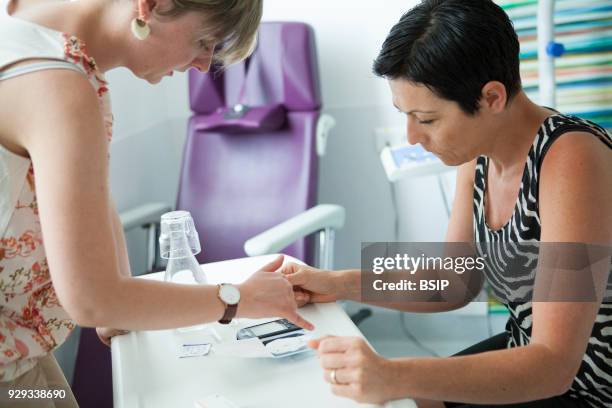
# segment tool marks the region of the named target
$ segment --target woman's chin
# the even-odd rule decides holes
[[[457,157],[452,157],[435,154],[435,155],[441,162],[447,166],[449,166],[453,167],[461,165],[469,161],[470,160],[462,160],[461,158]]]
[[[154,85],[160,83],[163,78],[163,76],[157,75],[146,75],[139,78],[146,80],[149,84]]]
[[[162,75],[150,74],[139,73],[132,71],[133,74],[139,79],[147,81],[148,83],[153,85],[157,84],[161,81],[163,77]]]

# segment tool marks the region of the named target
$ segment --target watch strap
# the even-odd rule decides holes
[[[229,324],[236,315],[238,306],[238,304],[232,304],[234,305],[226,304],[225,305],[225,309],[224,314],[220,320],[218,322],[221,324]]]
[[[221,324],[229,324],[236,315],[237,313],[238,304],[229,304],[225,302],[222,298],[220,294],[221,288],[227,284],[223,283],[218,285],[217,284],[218,290],[217,295],[219,299],[225,306],[224,314],[218,322]]]

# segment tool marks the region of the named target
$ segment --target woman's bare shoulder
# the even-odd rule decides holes
[[[579,131],[573,131],[560,136],[550,147],[542,163],[539,187],[539,197],[540,217],[542,221],[542,240],[577,242],[612,242],[612,210],[608,203],[612,200],[612,185],[609,180],[612,176],[612,149],[591,133]]]
[[[28,12],[32,11],[35,7],[47,5],[51,3],[63,1],[61,0],[11,0],[8,4],[7,10],[8,14],[12,16],[21,15],[21,13]]]
[[[603,172],[605,176],[610,176],[609,172],[612,171],[612,149],[609,144],[604,143],[599,137],[589,132],[581,131],[572,131],[563,134],[552,144],[543,160],[542,167],[543,171],[550,170],[549,178],[554,178],[559,176],[558,169],[563,168],[569,169],[576,175],[582,171],[586,171],[585,177],[596,177]]]
[[[65,69],[50,69],[34,72],[8,79],[0,82],[0,100],[11,101],[0,109],[0,143],[9,150],[26,158],[34,144],[48,142],[41,134],[50,133],[59,134],[53,142],[62,143],[62,131],[75,126],[83,126],[87,123],[103,122],[97,95],[86,76],[78,72]],[[19,64],[23,65],[36,61],[30,60]]]

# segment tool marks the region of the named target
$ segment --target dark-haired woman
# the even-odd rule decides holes
[[[612,242],[612,138],[606,131],[594,123],[559,113],[531,102],[521,88],[519,72],[519,44],[511,23],[502,9],[489,0],[426,0],[405,14],[389,34],[373,67],[376,74],[389,80],[395,107],[407,117],[408,142],[419,143],[447,164],[458,166],[456,195],[445,241],[493,244],[557,242],[597,244],[609,249]],[[588,301],[512,301],[523,288],[520,280],[505,273],[502,253],[492,260],[486,276],[493,289],[507,295],[505,303],[511,313],[505,331],[452,357],[385,359],[375,353],[361,338],[327,337],[312,342],[334,393],[360,401],[377,403],[412,396],[421,407],[612,407],[612,304],[602,301],[610,268],[610,251],[583,279],[596,290]],[[291,264],[283,270],[293,284],[298,303],[333,301],[337,299],[362,300],[360,270],[326,271]],[[442,301],[430,302],[412,301],[408,293],[405,302],[377,304],[413,312],[437,312],[460,308],[465,302]]]

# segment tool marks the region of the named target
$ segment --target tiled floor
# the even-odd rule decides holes
[[[372,307],[373,314],[359,325],[360,329],[378,353],[386,357],[438,355],[443,356],[451,355],[493,335],[502,332],[508,315],[490,314],[488,323],[486,315],[463,315],[456,312],[450,313],[422,314],[406,313],[385,309]],[[350,313],[367,306],[351,303],[345,306]]]

